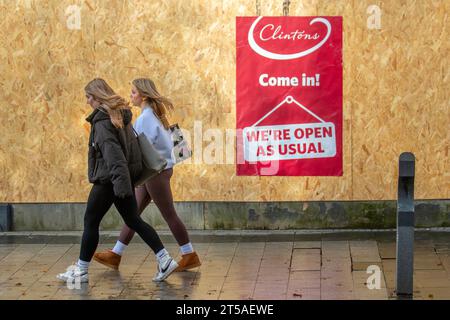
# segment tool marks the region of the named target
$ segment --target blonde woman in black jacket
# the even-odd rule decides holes
[[[102,79],[97,78],[88,83],[85,89],[87,101],[94,110],[86,120],[91,123],[91,132],[89,140],[88,171],[89,180],[93,185],[88,200],[84,220],[84,230],[81,245],[80,256],[78,262],[64,273],[59,274],[57,278],[64,281],[72,281],[88,282],[88,267],[97,247],[99,239],[99,226],[102,219],[113,203],[128,226],[136,231],[155,253],[158,263],[157,273],[152,281],[163,281],[178,267],[177,263],[171,258],[154,229],[139,217],[133,184],[139,176],[142,169],[142,161],[139,147],[131,127],[132,114],[127,102],[115,93],[109,85]]]

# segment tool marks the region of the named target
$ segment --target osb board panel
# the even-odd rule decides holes
[[[398,154],[403,151],[413,151],[417,157],[416,198],[449,198],[448,135],[449,106],[448,63],[449,44],[443,39],[448,33],[448,1],[386,1],[378,3],[382,10],[382,30],[369,30],[366,24],[368,7],[374,1],[329,1],[323,0],[291,1],[290,15],[343,15],[344,25],[344,175],[340,177],[239,177],[235,176],[234,153],[216,152],[227,164],[207,164],[201,155],[212,152],[207,129],[215,129],[219,139],[224,141],[226,129],[235,129],[235,16],[255,15],[255,1],[144,1],[97,1],[79,2],[82,9],[82,30],[77,32],[65,30],[64,8],[72,1],[49,1],[41,0],[38,8],[19,9],[31,22],[27,25],[19,24],[15,4],[2,4],[1,39],[1,56],[9,61],[1,66],[0,82],[7,88],[0,93],[2,123],[0,201],[23,202],[85,201],[89,188],[86,177],[87,132],[84,118],[89,112],[82,91],[85,84],[93,75],[105,77],[120,95],[129,96],[129,83],[134,77],[144,76],[153,78],[162,92],[173,100],[177,109],[173,120],[192,133],[195,159],[176,167],[172,183],[175,201],[358,200],[396,199]],[[282,1],[260,0],[261,15],[281,15]],[[30,71],[34,73],[31,80],[24,75]],[[48,48],[52,48],[51,61],[47,53]],[[198,132],[194,134],[196,120]]]
[[[94,60],[93,15],[86,6],[82,7],[82,18],[81,30],[69,30],[66,21],[66,8],[74,2],[73,1],[0,1],[0,53],[1,57],[0,72],[0,114],[1,118],[0,157],[1,170],[0,177],[0,201],[23,202],[41,201],[45,202],[74,201],[85,198],[90,188],[86,176],[87,132],[84,126],[87,109],[84,96],[83,85],[94,76]]]

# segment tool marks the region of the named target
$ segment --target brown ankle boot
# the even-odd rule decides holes
[[[121,259],[121,256],[117,254],[110,250],[105,250],[107,251],[95,253],[93,259],[98,262],[113,269],[118,270]]]
[[[198,267],[202,264],[201,263],[198,256],[196,252],[193,252],[188,254],[182,255],[182,257],[178,263],[179,266],[175,270],[175,272],[179,272],[197,267]]]

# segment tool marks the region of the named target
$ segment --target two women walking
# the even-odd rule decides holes
[[[85,89],[87,102],[94,110],[86,120],[91,124],[88,158],[88,172],[89,182],[93,183],[88,199],[84,220],[84,228],[79,259],[75,266],[57,276],[59,280],[88,282],[88,267],[93,257],[97,261],[111,268],[118,269],[123,252],[136,232],[155,253],[157,262],[157,271],[152,281],[164,281],[173,271],[182,271],[200,266],[200,261],[190,242],[185,226],[175,212],[170,184],[174,162],[172,156],[173,143],[171,139],[167,117],[169,111],[174,110],[170,101],[159,94],[153,82],[149,79],[134,79],[130,97],[133,104],[143,109],[136,122],[134,128],[138,134],[143,132],[156,149],[167,160],[167,167],[159,174],[135,189],[134,184],[138,179],[142,169],[142,159],[138,143],[131,124],[132,116],[128,103],[114,92],[112,88],[102,79],[97,78],[88,83]],[[155,230],[141,219],[140,215],[152,200],[156,204],[180,246],[182,257],[177,264],[165,248]],[[101,220],[114,203],[125,223],[118,241],[112,250],[95,253],[99,239],[99,227]]]

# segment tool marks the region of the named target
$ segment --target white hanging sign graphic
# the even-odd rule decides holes
[[[294,159],[308,159],[334,157],[336,154],[336,144],[335,125],[330,122],[326,122],[314,113],[290,96],[288,96],[281,102],[250,127],[246,127],[242,130],[244,145],[244,159],[249,162],[264,161],[270,161]],[[258,126],[258,124],[268,117],[279,108],[285,104],[298,106],[320,122],[314,123],[288,124],[280,125]]]

